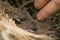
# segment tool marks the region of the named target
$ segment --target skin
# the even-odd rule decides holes
[[[60,0],[34,0],[34,6],[35,6],[35,8],[37,8],[37,9],[41,9],[41,10],[38,12],[36,16],[38,20],[42,21],[42,20],[44,20],[50,16],[57,12],[60,10]],[[41,8],[42,8],[42,9]]]

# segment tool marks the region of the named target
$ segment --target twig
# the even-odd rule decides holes
[[[28,2],[24,3],[20,6],[19,7],[19,8],[23,8],[27,5],[33,2],[33,0],[29,0],[31,1],[26,1]]]

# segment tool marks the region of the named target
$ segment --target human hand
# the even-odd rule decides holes
[[[42,8],[37,14],[36,16],[38,20],[42,21],[43,20],[47,18],[51,15],[52,15],[58,11],[60,10],[60,0],[34,0],[34,4],[35,8],[39,9]]]

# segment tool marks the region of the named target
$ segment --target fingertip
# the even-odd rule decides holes
[[[40,11],[39,14],[38,12],[36,16],[37,20],[42,21],[49,17],[49,15],[47,15],[44,11]]]
[[[39,3],[40,1],[39,0],[35,0],[34,2],[34,6],[36,9],[40,9],[41,7],[42,6],[38,4],[41,4]]]
[[[34,3],[35,8],[38,9],[39,9],[45,6],[49,0],[35,0]]]

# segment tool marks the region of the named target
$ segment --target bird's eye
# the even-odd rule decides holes
[[[20,24],[20,20],[18,19],[13,18],[13,20],[14,20],[16,24]]]
[[[23,23],[27,20],[25,18],[21,18],[23,19],[20,19],[21,23]]]

